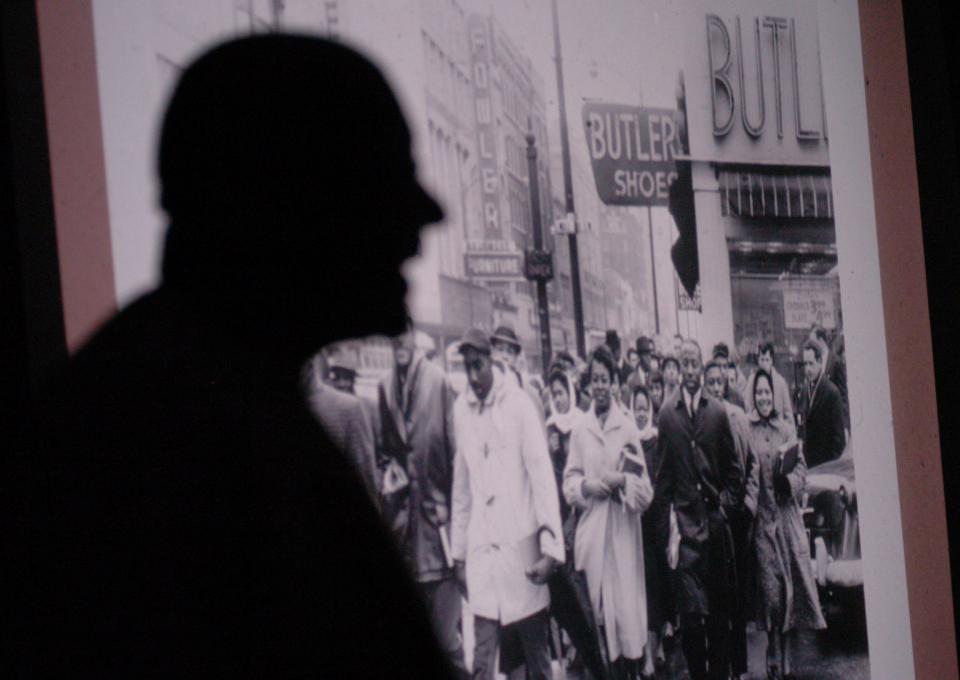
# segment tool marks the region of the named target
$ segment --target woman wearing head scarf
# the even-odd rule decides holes
[[[584,572],[595,619],[602,629],[609,659],[619,677],[631,678],[637,675],[647,638],[644,554],[641,516],[651,502],[653,494],[638,430],[632,417],[616,403],[613,395],[615,366],[611,352],[601,345],[592,355],[589,369],[593,399],[592,409],[573,427],[563,484],[565,499],[580,510],[574,545],[574,562],[576,569]]]
[[[638,385],[632,390],[632,409],[655,497],[642,517],[643,547],[647,604],[647,644],[643,665],[643,678],[655,677],[663,630],[672,619],[672,598],[669,566],[667,562],[667,544],[669,536],[669,507],[657,497],[657,481],[662,461],[658,451],[658,431],[654,423],[654,403],[646,386]]]
[[[569,451],[571,434],[574,427],[585,414],[577,407],[576,394],[568,374],[564,370],[554,369],[548,377],[548,401],[550,414],[546,422],[548,447],[555,473],[560,501],[561,519],[565,523],[570,511],[570,506],[566,501],[562,492],[562,482]]]
[[[797,631],[824,629],[826,625],[820,607],[816,585],[811,571],[808,541],[803,524],[799,501],[805,485],[806,465],[802,452],[795,449],[795,457],[789,447],[796,442],[796,434],[792,423],[780,415],[774,407],[773,381],[769,373],[761,369],[757,371],[753,386],[754,409],[750,415],[750,429],[753,447],[759,462],[759,488],[754,538],[756,547],[756,570],[755,611],[758,630],[766,631],[768,637],[767,658],[767,677],[772,680],[792,678],[790,652]]]

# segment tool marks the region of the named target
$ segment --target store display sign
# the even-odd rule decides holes
[[[689,311],[702,312],[702,304],[700,284],[698,283],[694,291],[694,295],[690,296],[682,285],[677,285],[678,297],[678,309],[681,311]]]
[[[670,185],[677,177],[674,158],[679,148],[676,112],[671,109],[637,107],[628,105],[587,102],[583,108],[583,125],[598,195],[603,202],[609,205],[640,206],[668,206]]]
[[[497,253],[491,252],[466,252],[464,256],[464,266],[467,276],[474,279],[506,281],[525,281],[524,262],[524,257],[522,253],[501,252]]]
[[[808,329],[815,325],[819,325],[828,330],[834,330],[836,326],[836,319],[834,295],[833,291],[827,290],[784,290],[783,294],[784,316],[786,329]]]

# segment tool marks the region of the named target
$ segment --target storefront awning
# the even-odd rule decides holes
[[[719,180],[722,215],[745,218],[811,219],[833,219],[832,187],[829,173],[754,171],[745,171],[737,169],[719,169]]]

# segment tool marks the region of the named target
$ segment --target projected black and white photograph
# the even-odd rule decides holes
[[[409,325],[399,336],[355,338],[326,346],[301,370],[305,397],[314,415],[361,477],[421,593],[443,651],[465,679],[865,679],[871,677],[856,473],[868,458],[853,435],[860,394],[848,387],[841,264],[854,254],[838,249],[838,232],[867,227],[838,220],[830,154],[835,135],[827,112],[818,3],[799,0],[610,0],[209,0],[201,1],[93,2],[115,280],[121,303],[155,284],[165,222],[151,179],[161,112],[183,68],[217,40],[251,34],[303,32],[356,48],[382,69],[406,116],[418,178],[443,211],[442,218],[423,232],[418,255],[405,263]],[[357,277],[376,278],[364,263],[381,245],[374,239],[355,257]],[[383,162],[358,140],[355,165]],[[381,188],[373,180],[355,193],[375,197]]]

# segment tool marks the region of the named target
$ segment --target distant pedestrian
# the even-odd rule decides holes
[[[639,356],[640,366],[644,373],[649,373],[652,369],[651,362],[651,358],[655,352],[655,346],[653,340],[646,336],[640,336],[636,342],[637,349]]]
[[[790,388],[784,378],[775,367],[775,349],[773,343],[768,341],[761,344],[758,349],[758,369],[765,371],[770,375],[773,382],[776,402],[773,406],[779,415],[795,424],[794,411],[792,403]],[[753,396],[754,386],[757,371],[754,371],[748,379],[744,395],[744,409],[748,414],[754,410]]]
[[[539,391],[531,382],[529,377],[520,368],[520,361],[522,353],[522,346],[513,328],[507,325],[498,326],[489,338],[491,346],[493,358],[501,364],[507,374],[532,400],[543,424],[545,417],[544,405]]]
[[[635,347],[628,347],[626,355],[626,362],[628,366],[629,364],[631,374],[636,372],[636,370],[640,363],[639,353],[637,351]]]
[[[739,369],[737,359],[726,343],[720,342],[713,347],[713,360],[724,366],[727,383],[724,392],[724,399],[738,406],[743,409],[745,405],[743,395],[746,385],[746,380]]]
[[[846,445],[843,412],[843,402],[839,391],[824,372],[822,343],[816,340],[808,340],[803,346],[804,372],[805,380],[801,393],[801,403],[799,408],[804,452],[807,464],[812,467],[823,462],[836,459],[841,455]]]
[[[562,493],[562,479],[568,456],[572,432],[584,414],[576,405],[576,397],[569,376],[561,370],[555,370],[549,375],[550,415],[547,420],[547,441],[557,483],[558,495]],[[565,524],[571,509],[561,494],[559,500],[560,504],[561,519]]]
[[[663,376],[664,395],[670,394],[679,388],[681,372],[678,357],[669,356],[662,359],[661,366],[661,372]]]
[[[684,337],[678,333],[673,336],[672,342],[672,355],[675,357],[679,357]]]
[[[645,680],[655,677],[666,629],[672,630],[671,622],[674,618],[672,575],[667,558],[670,507],[658,492],[658,481],[663,461],[658,444],[658,430],[654,423],[652,402],[647,387],[637,386],[633,393],[633,412],[654,493],[653,499],[642,518],[644,569],[647,604],[647,643],[644,655],[642,676]]]
[[[822,325],[814,325],[810,333],[810,339],[816,340],[821,344],[823,372],[839,391],[843,403],[844,421],[846,429],[849,430],[849,402],[847,386],[845,361],[841,352],[844,345],[842,335],[838,335],[832,343],[826,330]]]
[[[665,380],[661,373],[657,372],[653,372],[648,375],[646,387],[650,399],[652,412],[652,425],[657,426],[660,411],[665,398]]]

